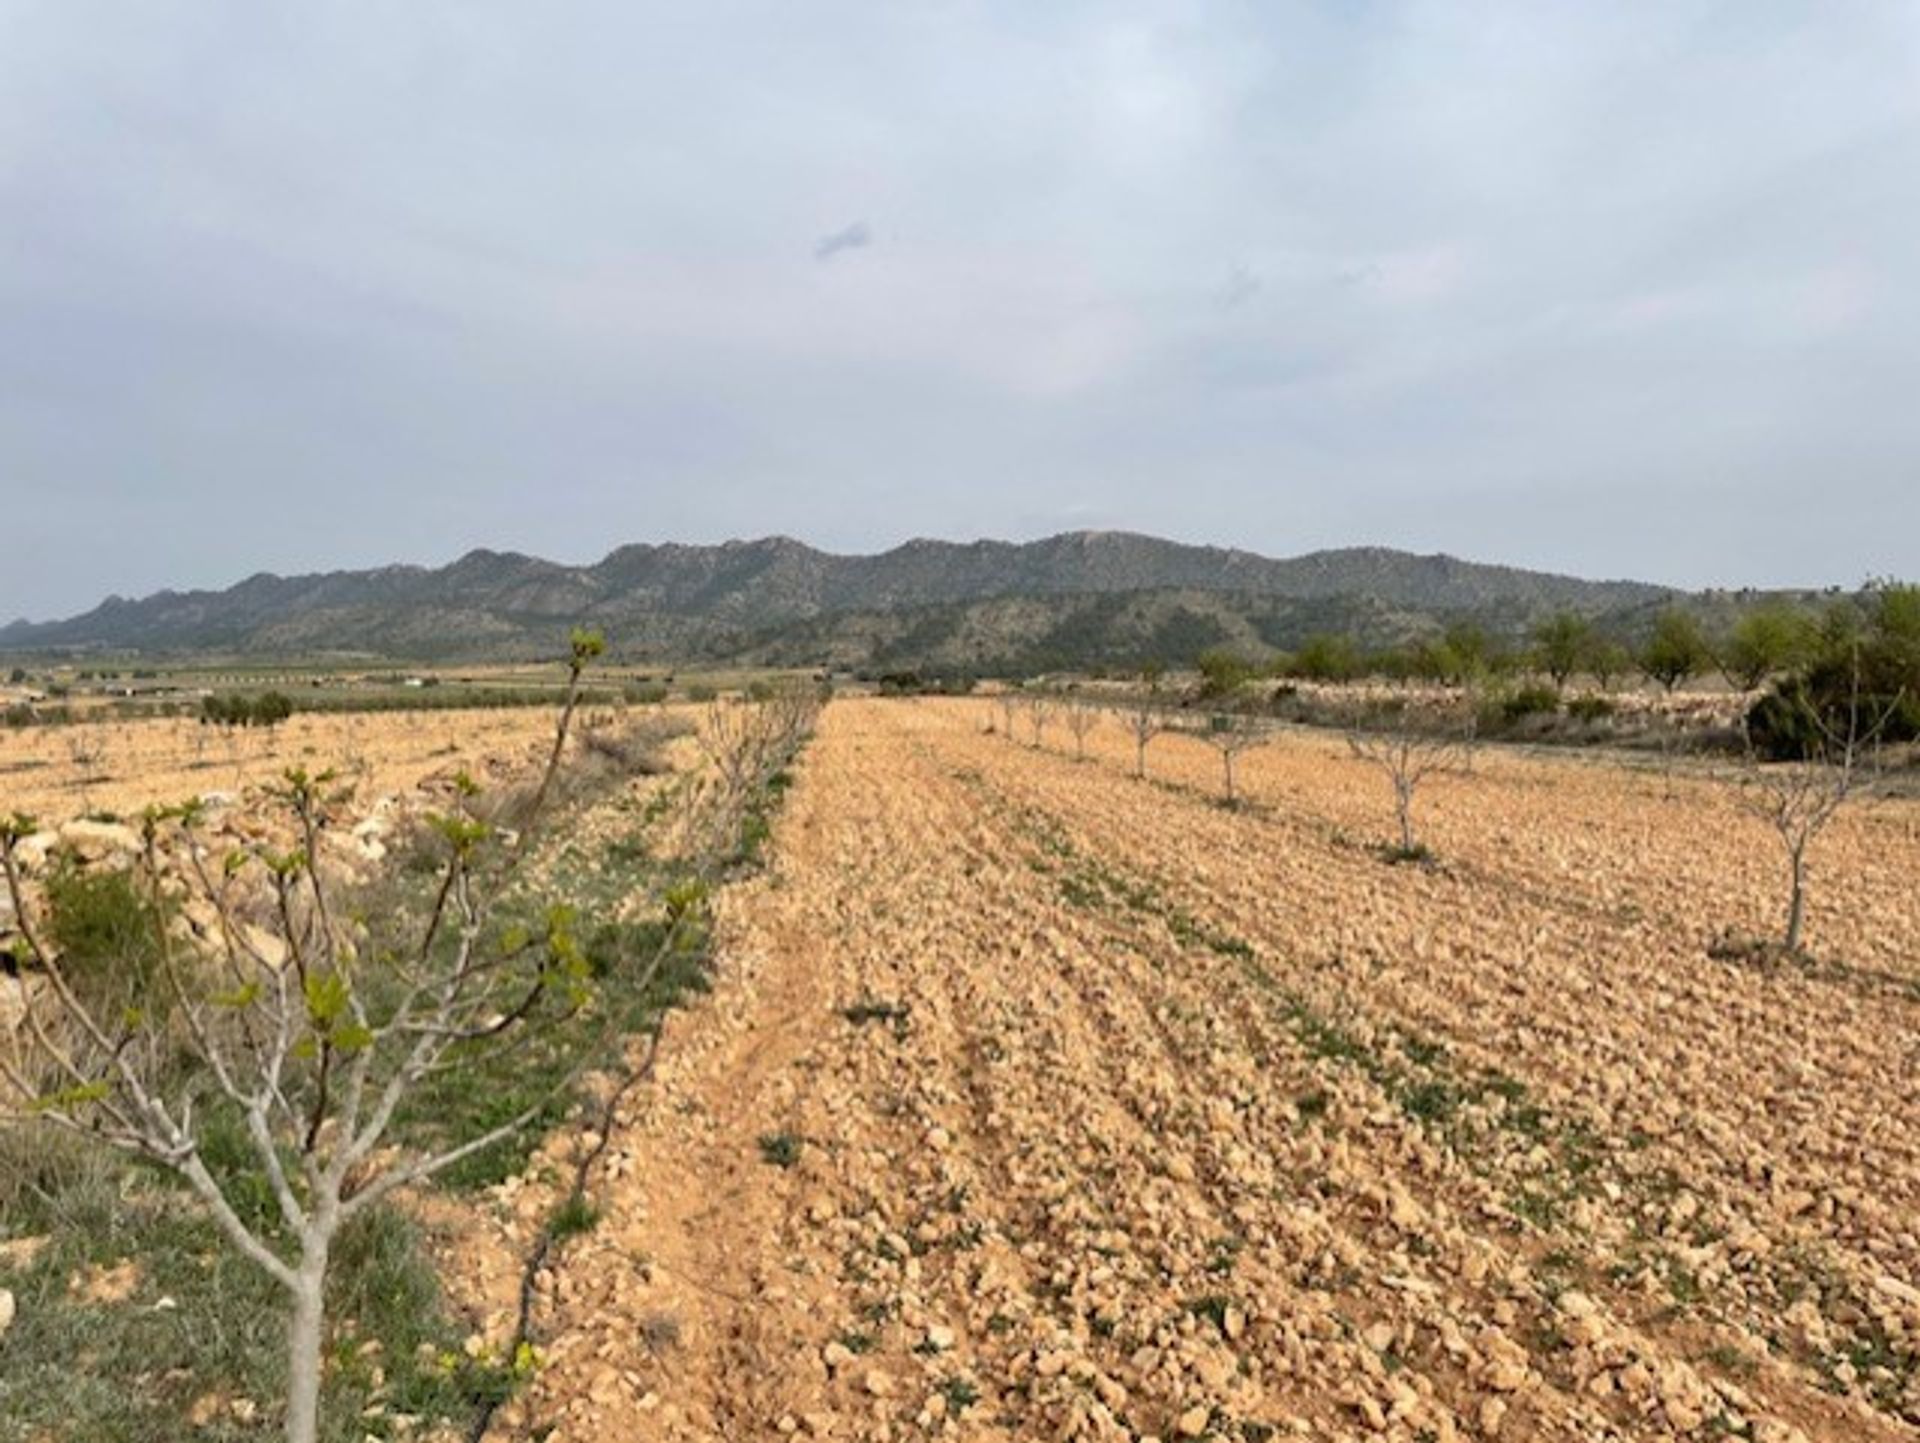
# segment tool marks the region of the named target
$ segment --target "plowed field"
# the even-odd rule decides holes
[[[1434,866],[1388,866],[1372,847],[1391,830],[1388,785],[1324,736],[1292,735],[1240,759],[1244,807],[1217,805],[1218,758],[1190,738],[1156,740],[1144,783],[1117,725],[1095,731],[1085,761],[992,734],[985,704],[864,701],[829,707],[777,828],[771,872],[724,894],[722,970],[714,993],[670,1025],[655,1077],[631,1094],[592,1188],[602,1216],[546,1276],[537,1324],[547,1365],[498,1422],[500,1439],[549,1426],[554,1443],[640,1439],[1160,1438],[1913,1440],[1920,1426],[1920,911],[1912,805],[1849,813],[1818,846],[1809,939],[1823,966],[1762,968],[1708,957],[1717,930],[1763,931],[1784,903],[1769,837],[1709,781],[1676,783],[1595,763],[1481,755],[1473,775],[1436,779],[1418,799]]]
[[[52,824],[90,811],[137,815],[144,807],[275,780],[290,766],[340,770],[365,783],[369,791],[393,793],[408,791],[428,775],[490,761],[508,768],[538,759],[553,733],[554,711],[541,707],[501,709],[297,715],[272,729],[223,729],[188,719],[151,719],[0,731],[0,809],[24,811]]]

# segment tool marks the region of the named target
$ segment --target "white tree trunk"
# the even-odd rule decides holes
[[[310,1235],[292,1291],[292,1306],[288,1343],[288,1392],[285,1436],[288,1443],[317,1443],[324,1332],[324,1285],[330,1239]]]
[[[1786,949],[1791,953],[1800,952],[1804,921],[1805,871],[1804,854],[1803,850],[1794,850],[1791,855],[1791,891],[1785,942]]]

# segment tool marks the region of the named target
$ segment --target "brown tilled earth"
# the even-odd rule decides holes
[[[240,793],[248,786],[274,780],[289,766],[342,771],[373,792],[402,794],[429,776],[486,760],[512,766],[532,765],[553,735],[554,712],[544,707],[296,716],[275,728],[226,730],[187,719],[151,719],[0,731],[0,812],[21,811],[52,823],[93,811],[137,815],[144,807],[211,793]]]
[[[654,1077],[630,1095],[591,1188],[604,1218],[545,1275],[536,1325],[547,1363],[492,1436],[574,1443],[637,1439],[1161,1438],[1910,1440],[1920,1436],[1920,926],[1912,807],[1846,816],[1818,852],[1811,940],[1827,965],[1768,969],[1707,956],[1715,932],[1766,928],[1780,901],[1768,839],[1709,781],[1676,784],[1589,763],[1480,755],[1475,775],[1436,781],[1420,800],[1437,867],[1388,867],[1371,848],[1389,825],[1387,785],[1323,736],[1296,735],[1241,760],[1249,808],[1215,805],[1216,758],[1187,738],[1155,741],[1143,784],[1117,726],[1095,732],[1087,762],[991,736],[984,703],[839,702],[827,711],[780,825],[772,871],[724,895],[721,974],[712,996],[671,1022]],[[522,1199],[499,1214],[522,1237],[540,1211]]]

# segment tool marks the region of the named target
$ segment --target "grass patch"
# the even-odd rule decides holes
[[[762,1162],[785,1169],[791,1168],[798,1163],[804,1148],[804,1139],[792,1131],[783,1130],[775,1133],[764,1134],[757,1140]]]
[[[945,1401],[949,1415],[960,1413],[979,1400],[980,1394],[976,1384],[965,1378],[956,1376],[945,1379],[938,1385],[938,1389]]]
[[[51,1241],[32,1266],[4,1277],[18,1298],[19,1314],[0,1349],[0,1440],[11,1443],[50,1438],[126,1443],[187,1436],[182,1420],[196,1411],[208,1421],[191,1436],[211,1443],[253,1443],[276,1432],[284,1384],[285,1295],[263,1272],[234,1253],[169,1176],[36,1130],[0,1136],[0,1209],[19,1236],[46,1235]],[[375,1209],[341,1234],[329,1283],[330,1341],[321,1433],[325,1443],[352,1443],[388,1436],[385,1423],[361,1415],[377,1405],[393,1413],[467,1421],[486,1395],[513,1386],[510,1371],[464,1357],[417,1227],[393,1209]],[[132,1263],[131,1292],[120,1301],[89,1301],[68,1282]]]
[[[1397,844],[1385,845],[1376,848],[1376,853],[1384,863],[1397,866],[1404,865],[1424,866],[1432,864],[1435,859],[1433,852],[1423,844],[1417,843],[1409,847]]]
[[[600,1210],[582,1193],[576,1192],[569,1195],[555,1210],[548,1220],[547,1228],[548,1236],[557,1244],[589,1232],[597,1225],[601,1217]]]
[[[1189,1300],[1185,1305],[1186,1311],[1196,1317],[1211,1323],[1222,1336],[1226,1335],[1228,1310],[1233,1306],[1232,1299],[1225,1295],[1216,1293],[1203,1295]]]
[[[877,1022],[890,1024],[897,1034],[904,1034],[909,1022],[911,1010],[910,1004],[879,999],[863,998],[841,1009],[841,1016],[855,1027]]]

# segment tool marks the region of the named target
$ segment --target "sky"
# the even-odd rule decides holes
[[[586,562],[625,542],[788,534],[837,551],[875,551],[915,536],[1027,538],[1109,527],[1285,554],[1358,543],[1685,585],[1852,584],[1874,575],[1920,576],[1920,8],[1906,0],[1514,0],[1101,4],[512,0],[0,0],[0,618],[65,616],[114,593],[230,584],[251,573],[446,561],[479,544]]]

